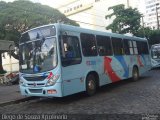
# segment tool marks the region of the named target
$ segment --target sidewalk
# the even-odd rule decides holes
[[[26,97],[21,95],[20,93],[19,86],[17,85],[12,85],[8,86],[4,85],[0,85],[0,106],[6,105],[9,104],[18,102],[23,101],[24,101],[31,98],[32,97]]]

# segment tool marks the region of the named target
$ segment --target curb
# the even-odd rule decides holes
[[[39,97],[26,97],[24,98],[18,99],[10,101],[2,102],[0,103],[0,107],[1,107],[13,104],[18,104],[18,103],[27,101],[37,99]]]

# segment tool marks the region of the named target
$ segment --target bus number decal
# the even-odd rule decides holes
[[[91,65],[96,65],[96,61],[86,61],[86,64],[90,66]]]

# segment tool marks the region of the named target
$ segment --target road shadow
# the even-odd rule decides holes
[[[155,70],[160,70],[160,67],[154,67],[156,68],[152,68],[150,69],[154,71]]]

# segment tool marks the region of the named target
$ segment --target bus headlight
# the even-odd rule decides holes
[[[19,84],[20,85],[22,86],[26,86],[24,81],[20,79]]]
[[[158,64],[157,61],[152,59],[151,61],[152,65],[154,65]]]
[[[50,86],[54,85],[59,78],[60,75],[52,75],[52,77],[50,77],[50,80],[49,78],[46,84],[46,86]]]

